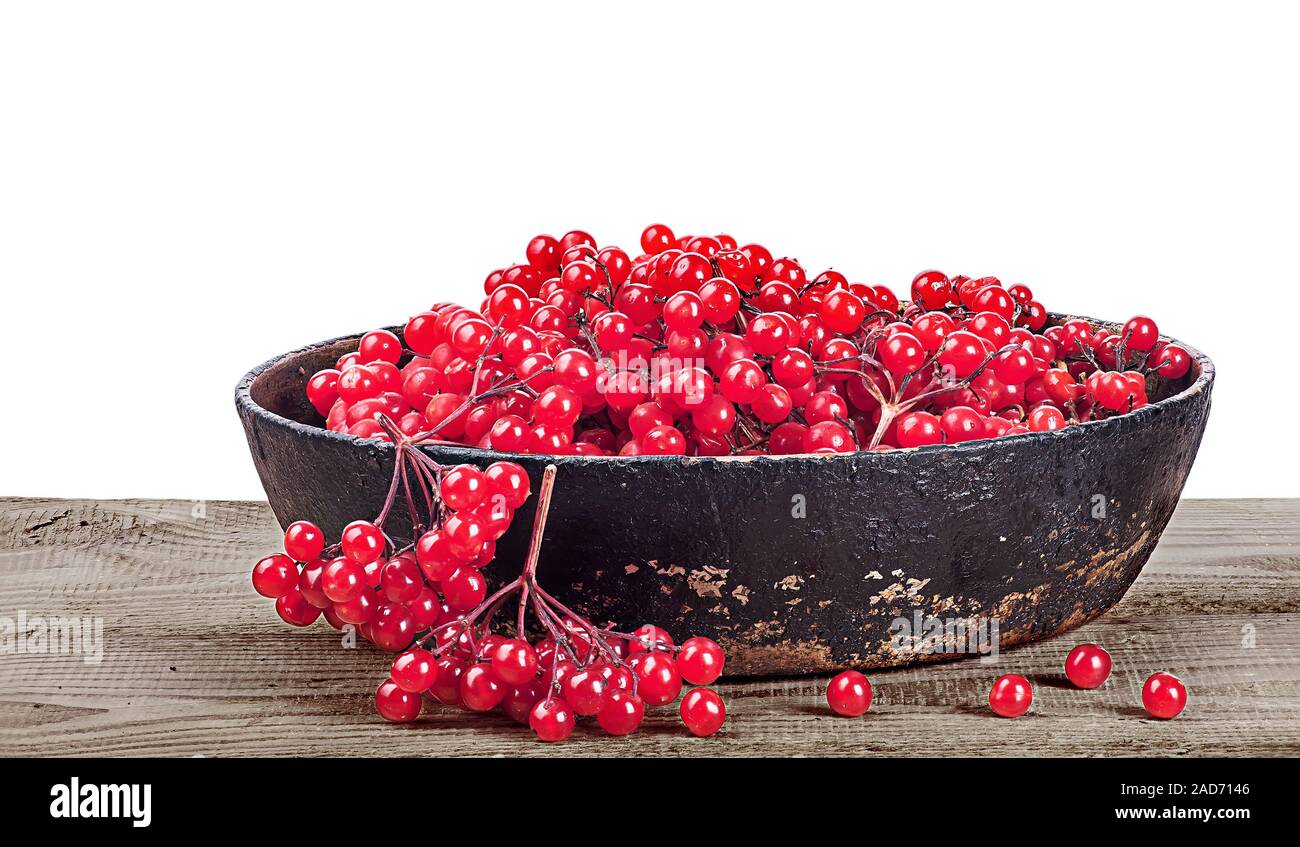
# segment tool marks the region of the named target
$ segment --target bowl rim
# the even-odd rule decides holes
[[[1196,363],[1198,374],[1191,384],[1175,394],[1127,413],[1095,421],[1089,421],[1052,431],[1036,432],[950,444],[941,444],[881,451],[856,451],[832,454],[747,455],[721,456],[602,456],[511,453],[468,445],[450,443],[421,445],[421,449],[434,456],[453,454],[489,462],[546,460],[559,466],[582,466],[594,463],[640,465],[679,463],[687,465],[780,462],[831,462],[848,460],[881,462],[906,461],[906,457],[923,452],[928,454],[942,451],[961,456],[1007,447],[1011,448],[1053,438],[1074,438],[1103,433],[1128,421],[1141,422],[1159,415],[1167,409],[1186,404],[1210,389],[1215,377],[1215,368],[1211,359],[1197,348],[1162,334],[1160,340],[1183,348]],[[241,378],[235,389],[236,404],[239,409],[276,426],[304,435],[383,451],[397,449],[391,442],[354,436],[299,422],[270,411],[253,400],[251,393],[254,382],[265,372],[287,359],[347,341],[359,340],[365,332],[357,332],[313,343],[275,356],[254,367]],[[1072,314],[1049,313],[1049,319],[1058,323],[1078,318],[1114,330],[1123,324]],[[386,327],[397,333],[402,326]]]

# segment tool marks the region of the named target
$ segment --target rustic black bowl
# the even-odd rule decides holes
[[[728,651],[727,673],[767,675],[900,665],[958,655],[980,645],[971,635],[995,619],[1001,648],[1076,628],[1116,604],[1137,576],[1171,517],[1206,427],[1214,370],[1209,359],[1192,348],[1192,371],[1155,402],[1130,414],[1051,432],[911,450],[821,457],[631,458],[526,456],[435,445],[426,451],[439,462],[486,464],[506,457],[527,467],[536,487],[545,464],[556,463],[558,474],[538,575],[560,599],[598,620],[659,624],[680,638],[698,634],[716,638]],[[308,377],[357,346],[357,335],[316,344],[271,360],[248,373],[236,388],[236,401],[257,471],[279,522],[311,518],[335,538],[347,522],[379,512],[395,460],[392,445],[329,432],[304,397]],[[520,566],[534,507],[531,499],[500,544],[490,575],[513,578]],[[975,618],[966,631],[950,627],[939,640],[925,640],[929,616],[948,622]]]

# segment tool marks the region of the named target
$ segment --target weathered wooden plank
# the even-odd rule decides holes
[[[544,746],[502,716],[467,715],[437,708],[416,727],[387,727],[374,716],[368,693],[384,675],[385,657],[371,648],[347,649],[323,623],[305,632],[285,627],[246,583],[250,562],[278,544],[278,532],[264,503],[40,500],[6,498],[0,505],[0,616],[76,614],[103,618],[107,650],[100,664],[86,664],[75,656],[0,655],[0,754],[9,755],[629,755],[933,755],[1296,754],[1300,743],[1300,501],[1184,501],[1145,572],[1118,608],[1073,635],[1004,652],[995,665],[973,660],[876,674],[877,703],[864,720],[835,719],[824,707],[824,678],[728,682],[721,687],[731,712],[725,731],[709,741],[688,737],[670,710],[648,718],[645,730],[627,739],[609,739],[593,728],[580,728],[566,745]],[[1159,668],[1179,673],[1192,689],[1192,705],[1177,721],[1156,722],[1143,719],[1137,693],[1146,674]],[[1115,657],[1115,674],[1104,689],[1085,693],[1065,686],[1059,665],[1069,647],[1085,639],[1104,643]],[[1036,705],[1030,716],[1013,722],[990,717],[983,700],[992,677],[1013,670],[1036,679]]]

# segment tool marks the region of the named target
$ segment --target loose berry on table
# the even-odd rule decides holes
[[[1025,714],[1030,708],[1033,698],[1032,686],[1024,676],[1017,674],[1006,674],[997,679],[990,690],[988,700],[991,708],[998,716],[1013,718]]]
[[[1142,700],[1144,708],[1152,717],[1169,720],[1181,713],[1187,702],[1187,693],[1185,685],[1179,678],[1166,672],[1158,672],[1151,675],[1144,684],[1142,690]]]
[[[1094,689],[1100,687],[1109,677],[1111,669],[1111,657],[1106,650],[1095,644],[1088,643],[1079,645],[1072,649],[1065,662],[1065,669],[1068,679],[1077,687],[1084,689]]]
[[[865,714],[871,706],[873,695],[872,688],[867,678],[858,671],[846,670],[834,677],[829,683],[826,694],[828,705],[837,714],[848,717],[856,717]]]

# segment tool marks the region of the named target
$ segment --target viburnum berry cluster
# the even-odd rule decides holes
[[[718,643],[696,636],[677,646],[665,630],[647,623],[630,634],[595,625],[554,597],[538,584],[536,570],[556,467],[548,466],[544,475],[527,558],[520,576],[454,619],[434,627],[394,660],[389,678],[377,689],[376,702],[380,714],[390,721],[414,721],[422,708],[422,694],[441,703],[481,712],[499,708],[531,729],[544,741],[560,741],[570,736],[578,716],[594,716],[599,726],[609,735],[627,735],[640,727],[646,708],[671,704],[681,695],[684,682],[704,686],[717,680],[726,659]],[[719,730],[725,719],[725,707],[717,692],[702,687],[690,690],[682,700],[679,711],[686,728],[695,735],[708,736]],[[445,572],[445,537],[433,529],[417,543],[417,558],[429,576]],[[494,619],[512,597],[516,598],[510,637],[492,631]],[[529,611],[544,636],[534,644],[528,641],[526,623]]]
[[[445,303],[411,317],[401,335],[379,329],[307,384],[307,396],[332,430],[363,438],[393,438],[377,421],[382,414],[421,443],[450,442],[507,452],[564,455],[701,455],[828,453],[918,447],[1050,430],[1121,414],[1146,405],[1153,382],[1185,376],[1191,366],[1189,352],[1160,338],[1155,321],[1138,315],[1116,332],[1079,318],[1048,327],[1048,313],[1028,287],[930,270],[915,276],[906,303],[885,286],[856,283],[834,269],[811,276],[798,261],[724,235],[677,235],[660,223],[643,230],[639,254],[599,244],[586,232],[535,236],[525,248],[525,261],[489,273],[478,310]]]
[[[281,618],[295,626],[308,626],[323,614],[336,630],[351,624],[359,635],[382,649],[399,652],[411,644],[417,634],[476,607],[486,595],[486,580],[480,570],[495,557],[496,542],[510,526],[515,512],[529,496],[529,478],[518,464],[499,461],[482,470],[468,465],[449,467],[438,464],[400,435],[391,420],[381,415],[376,424],[387,428],[398,442],[396,466],[381,513],[373,520],[360,519],[347,524],[337,541],[327,546],[324,533],[311,521],[295,521],[285,530],[284,553],[267,556],[256,563],[251,574],[254,587],[261,595],[274,599]],[[436,560],[427,556],[427,545],[394,541],[385,530],[393,509],[404,501],[409,523],[422,543],[432,535],[438,540]]]
[[[255,564],[251,577],[258,593],[275,599],[279,616],[294,626],[309,626],[323,613],[336,629],[351,624],[362,637],[384,650],[399,653],[375,696],[377,710],[386,720],[404,722],[418,718],[425,698],[480,713],[497,709],[530,726],[542,741],[561,741],[573,731],[576,716],[591,716],[610,735],[625,735],[639,728],[647,707],[670,705],[681,695],[684,683],[706,687],[720,676],[726,658],[719,644],[698,636],[676,646],[668,632],[649,623],[628,634],[596,625],[552,596],[537,581],[536,570],[557,469],[545,468],[527,557],[520,576],[489,595],[481,569],[495,557],[496,544],[530,494],[529,476],[517,464],[499,461],[482,470],[470,465],[442,466],[432,460],[384,414],[375,419],[397,444],[397,462],[386,501],[377,519],[348,523],[338,542],[328,546],[321,530],[309,521],[296,521],[285,530],[284,553],[265,557]],[[725,704],[714,690],[700,686],[687,692],[678,710],[687,729],[699,737],[714,734],[725,721]],[[396,504],[404,500],[414,542],[400,545],[384,529]],[[495,626],[510,597],[516,597],[515,615],[503,628]],[[528,641],[529,616],[541,639]]]

